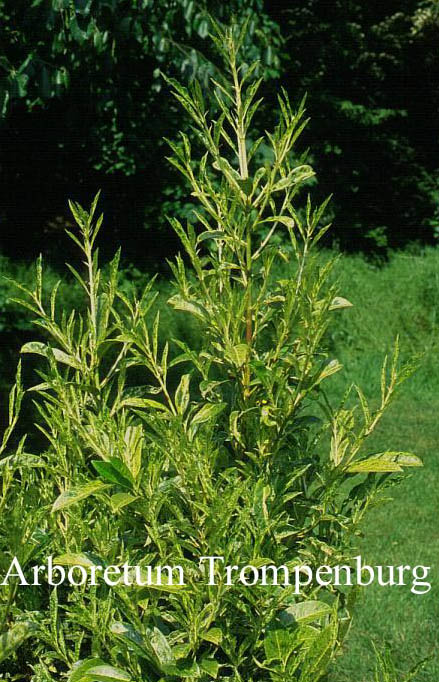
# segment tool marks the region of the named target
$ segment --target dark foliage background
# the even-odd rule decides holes
[[[126,259],[141,266],[156,267],[177,248],[164,214],[187,212],[184,189],[164,158],[167,148],[162,136],[173,138],[182,122],[161,79],[160,70],[187,80],[198,77],[205,86],[214,69],[207,46],[208,12],[222,21],[251,14],[246,48],[250,59],[260,58],[265,84],[266,107],[259,127],[268,127],[275,107],[275,95],[282,83],[297,101],[307,91],[310,124],[305,138],[318,174],[317,195],[335,194],[332,205],[335,221],[334,236],[343,249],[381,250],[415,241],[433,243],[439,227],[438,157],[439,103],[438,4],[435,0],[376,3],[312,0],[301,2],[250,0],[213,1],[91,0],[0,0],[0,107],[2,114],[0,133],[0,167],[3,198],[0,205],[1,251],[12,258],[32,258],[43,248],[55,265],[66,258],[63,228],[69,220],[66,201],[69,196],[86,203],[100,187],[107,225],[104,248],[110,254],[121,242]]]
[[[438,230],[439,54],[439,6],[437,2],[355,2],[311,0],[291,9],[287,1],[279,8],[286,42],[283,49],[282,79],[289,91],[309,93],[310,126],[307,133],[318,170],[323,193],[333,192],[336,217],[335,230],[343,248],[368,250],[387,246],[402,246],[413,240],[429,243]]]
[[[164,157],[169,150],[162,136],[175,137],[181,124],[181,116],[164,86],[160,71],[187,81],[197,76],[206,87],[214,68],[209,59],[207,35],[209,26],[206,10],[221,21],[229,21],[234,13],[241,18],[251,14],[247,42],[248,59],[262,59],[262,69],[267,79],[279,76],[279,28],[263,9],[262,0],[233,0],[227,3],[217,2],[126,0],[37,0],[31,4],[26,0],[0,2],[0,22],[3,34],[0,62],[3,71],[2,96],[3,121],[0,134],[2,184],[5,190],[1,210],[3,248],[7,255],[34,256],[43,246],[56,259],[61,244],[65,245],[63,230],[68,213],[66,199],[72,197],[86,204],[98,188],[102,189],[102,206],[107,218],[107,244],[109,254],[122,242],[125,256],[142,264],[162,260],[172,252],[175,243],[164,218],[164,209],[181,212],[182,190]]]

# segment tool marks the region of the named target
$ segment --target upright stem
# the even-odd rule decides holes
[[[245,214],[246,226],[245,224],[246,236],[246,257],[245,261],[246,269],[246,342],[249,347],[249,350],[244,368],[244,398],[248,398],[250,391],[250,349],[252,342],[253,335],[252,316],[252,278],[251,276],[252,260],[251,222],[248,218],[248,206],[246,206]],[[235,57],[232,51],[231,66],[233,77],[235,96],[235,101],[237,117],[237,131],[238,153],[240,176],[243,181],[248,179],[248,166],[246,146],[246,134],[241,94],[241,84],[239,80]]]
[[[238,73],[236,67],[236,62],[234,56],[233,56],[231,64],[235,91],[235,100],[237,115],[237,129],[238,151],[239,163],[241,179],[244,180],[248,179],[248,169],[246,145],[246,136],[245,132],[241,93],[241,85],[239,81]]]
[[[90,305],[91,329],[91,336],[90,345],[91,357],[90,368],[94,370],[96,363],[97,328],[97,306],[96,308],[97,298],[96,285],[94,268],[92,247],[90,241],[90,234],[88,233],[86,237],[85,245],[85,249],[88,273],[88,289]],[[95,376],[95,380],[98,386],[98,378]]]

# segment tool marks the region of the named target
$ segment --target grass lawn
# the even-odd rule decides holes
[[[365,264],[360,266],[360,274],[355,277],[351,258],[345,261],[342,277],[345,287],[343,294],[355,303],[350,320],[340,323],[340,345],[336,335],[335,347],[340,346],[339,356],[345,367],[345,376],[337,379],[340,391],[346,377],[366,388],[369,395],[378,395],[379,367],[378,357],[388,349],[395,329],[401,330],[401,348],[426,353],[416,374],[401,387],[400,394],[381,423],[370,444],[370,453],[388,449],[414,452],[423,458],[425,468],[414,470],[411,476],[391,491],[393,501],[370,511],[364,526],[364,536],[359,542],[362,558],[371,565],[425,565],[431,567],[428,579],[433,584],[430,592],[422,595],[412,594],[409,585],[402,587],[381,587],[376,584],[363,589],[362,596],[357,604],[353,625],[342,655],[337,661],[330,676],[330,682],[372,682],[374,659],[372,640],[380,650],[385,644],[391,649],[397,668],[405,673],[421,659],[433,655],[433,659],[415,679],[423,682],[439,680],[439,400],[439,369],[437,358],[436,310],[439,303],[438,275],[439,257],[432,251],[427,257],[398,256],[390,265],[365,277]]]
[[[410,449],[423,457],[424,470],[416,470],[412,476],[393,491],[393,501],[370,512],[360,547],[362,556],[369,564],[398,565],[402,564],[430,566],[431,591],[423,595],[412,594],[409,587],[382,587],[374,585],[363,589],[363,595],[357,606],[353,625],[342,656],[330,678],[331,682],[369,682],[372,678],[373,656],[372,639],[379,647],[386,643],[391,649],[398,667],[405,671],[422,658],[437,652],[439,639],[439,532],[438,515],[439,459],[437,455],[439,400],[424,400],[421,394],[415,403],[412,396],[398,401],[384,420],[374,442],[380,450],[390,443],[397,449]],[[428,681],[439,680],[439,656],[437,656],[416,679]]]

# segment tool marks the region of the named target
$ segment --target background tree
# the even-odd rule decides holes
[[[131,261],[159,263],[174,250],[177,242],[166,227],[165,213],[188,213],[180,180],[163,159],[163,135],[173,136],[181,116],[165,97],[160,69],[188,81],[197,76],[204,84],[215,69],[206,37],[209,29],[207,11],[220,20],[251,15],[245,49],[247,60],[260,59],[267,104],[256,124],[263,133],[276,109],[276,93],[282,83],[297,100],[308,91],[308,108],[312,121],[309,135],[311,151],[316,159],[321,197],[333,190],[336,221],[333,237],[345,248],[366,250],[401,245],[414,240],[431,242],[438,230],[438,74],[438,1],[410,0],[406,5],[336,1],[330,8],[321,0],[311,0],[292,6],[286,0],[273,4],[258,0],[233,0],[225,4],[214,0],[175,0],[166,4],[142,0],[36,0],[30,5],[22,0],[1,0],[0,103],[3,119],[0,131],[0,162],[5,199],[1,205],[2,249],[11,255],[34,255],[43,231],[47,246],[56,256],[67,214],[65,198],[72,195],[85,202],[101,186],[105,212],[113,218],[108,230],[108,254],[119,241],[136,245],[125,253]]]
[[[2,0],[0,4],[0,22],[2,29],[0,64],[3,77],[0,87],[0,108],[3,114],[3,124],[0,131],[0,159],[4,197],[0,213],[4,250],[11,255],[31,254],[41,246],[41,231],[45,231],[47,248],[56,253],[66,214],[66,197],[73,196],[87,200],[101,186],[106,215],[111,216],[109,253],[114,242],[134,243],[128,258],[142,254],[142,263],[151,251],[151,235],[141,232],[144,226],[154,230],[160,222],[162,203],[177,184],[164,157],[164,134],[172,137],[180,124],[180,115],[163,93],[161,69],[187,81],[196,76],[206,84],[213,68],[204,44],[209,28],[207,10],[218,19],[227,21],[233,13],[243,19],[251,13],[245,47],[247,60],[261,59],[261,72],[267,78],[279,75],[276,51],[279,41],[277,24],[264,13],[262,0],[234,0],[230,2],[181,0],[164,3],[145,0],[35,0],[32,4],[23,0]],[[169,232],[155,241],[154,256],[158,259],[172,250]]]
[[[352,249],[403,245],[412,240],[430,241],[439,227],[438,207],[439,197],[438,187],[439,129],[438,98],[439,56],[438,47],[438,0],[426,2],[409,1],[402,6],[400,2],[344,2],[339,0],[329,5],[321,0],[308,0],[294,6],[287,2],[276,3],[276,17],[281,23],[286,40],[284,59],[282,63],[282,80],[287,89],[299,96],[308,91],[308,109],[311,113],[310,134],[323,197],[330,190],[334,192],[337,237],[343,247]]]

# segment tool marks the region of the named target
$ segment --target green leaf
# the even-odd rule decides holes
[[[35,634],[38,630],[38,626],[34,623],[27,621],[18,623],[5,632],[0,637],[0,661],[1,661],[8,657],[14,651],[29,637]]]
[[[213,643],[217,646],[221,644],[223,636],[222,630],[217,627],[213,627],[206,632],[200,634],[203,640]]]
[[[131,489],[133,484],[130,472],[124,463],[120,460],[116,458],[111,458],[110,460],[105,462],[101,460],[93,460],[91,463],[97,472],[105,481]]]
[[[211,678],[216,679],[217,678],[220,666],[220,665],[215,659],[206,657],[201,659],[199,664],[202,671],[207,673]]]
[[[168,641],[164,634],[156,627],[151,628],[147,628],[145,634],[145,638],[153,652],[156,659],[161,668],[164,669],[168,666],[173,666],[175,663],[175,659],[173,655],[172,650]]]
[[[243,366],[248,358],[249,352],[249,346],[244,343],[233,346],[225,355],[225,357],[230,360],[235,366],[239,368]]]
[[[223,157],[218,157],[218,160],[213,163],[213,168],[222,172],[228,181],[231,187],[232,187],[240,192],[241,191],[240,180],[241,182],[241,177],[238,171],[232,167],[227,159]]]
[[[225,402],[213,404],[213,403],[203,405],[199,411],[195,415],[192,419],[191,426],[197,425],[206,422],[215,418],[225,410],[226,404]]]
[[[125,447],[123,453],[123,463],[118,460],[110,460],[121,475],[130,481],[136,480],[140,472],[142,463],[142,452],[144,437],[143,427],[141,425],[131,426],[126,427],[124,438]]]
[[[140,398],[133,397],[131,398],[127,398],[122,401],[120,405],[122,407],[150,408],[157,410],[165,411],[169,411],[167,406],[157,401],[152,399]]]
[[[344,367],[337,359],[333,359],[327,364],[325,366],[319,375],[317,379],[316,383],[319,383],[330,376],[339,371]]]
[[[266,635],[264,641],[264,647],[267,663],[276,660],[285,663],[297,644],[297,637],[295,633],[287,629],[277,627],[269,630]]]
[[[190,374],[186,374],[181,377],[179,385],[176,390],[175,395],[175,404],[180,415],[184,415],[187,409],[189,403],[190,395],[189,387],[190,385]]]
[[[20,353],[33,353],[41,355],[47,357],[48,346],[41,342],[29,342],[21,346]]]
[[[271,492],[271,487],[265,484],[262,478],[257,481],[254,491],[253,502],[253,506],[252,510],[255,517],[259,524],[263,524],[264,526],[268,523],[269,519],[267,504],[267,500],[269,499]]]
[[[39,342],[30,342],[23,345],[19,353],[31,353],[40,355],[47,358],[52,354],[57,361],[70,366],[76,369],[82,369],[81,363],[77,359],[61,350],[56,348],[49,348],[46,344]]]
[[[198,242],[202,242],[208,239],[212,239],[216,240],[225,239],[227,235],[224,231],[220,230],[210,230],[202,233],[198,236],[197,240]]]
[[[347,473],[384,473],[399,472],[403,471],[403,467],[418,467],[423,466],[422,460],[416,456],[410,453],[400,452],[389,452],[377,454],[362,460],[351,462],[346,468]]]
[[[313,177],[315,174],[312,168],[308,165],[303,165],[297,167],[290,171],[288,175],[281,179],[273,186],[272,191],[274,192],[287,189],[293,185],[300,184],[311,177]]]
[[[184,644],[174,644],[172,648],[173,653],[176,660],[187,659],[187,658],[191,652],[191,645],[188,643]]]
[[[50,350],[57,361],[70,366],[76,369],[82,370],[82,366],[80,362],[74,357],[68,354],[61,350],[55,348]]]
[[[65,509],[76,503],[89,497],[89,496],[97,494],[108,488],[109,486],[101,481],[97,480],[96,481],[92,481],[81,486],[73,488],[64,492],[57,498],[52,507],[51,511],[53,512]]]
[[[107,664],[99,658],[91,658],[89,659],[81,660],[74,664],[68,676],[68,682],[128,682],[132,679],[128,673],[120,669]]]
[[[176,309],[190,313],[202,321],[206,321],[207,317],[207,314],[204,308],[200,305],[194,302],[187,301],[180,296],[179,295],[175,295],[168,300],[168,303]]]
[[[332,302],[329,308],[329,310],[333,310],[351,307],[353,306],[353,304],[345,298],[341,297],[335,297]]]
[[[102,664],[88,669],[85,679],[88,682],[128,682],[131,680],[131,676],[126,672],[118,668],[116,668],[107,664]]]
[[[335,644],[337,631],[337,625],[335,621],[323,629],[315,638],[312,642],[305,657],[300,678],[300,682],[308,682],[318,680],[327,672],[327,668],[332,657],[333,648]]]
[[[279,617],[282,624],[287,625],[294,623],[298,623],[302,624],[312,622],[330,614],[332,611],[331,607],[327,604],[323,602],[314,600],[310,600],[295,604],[280,612]]]
[[[243,445],[242,435],[239,428],[239,418],[243,414],[235,409],[229,416],[229,430],[230,434],[239,444]]]
[[[33,386],[27,389],[27,392],[43,392],[51,389],[51,385],[47,382],[43,382],[41,383]]]
[[[139,498],[127,493],[122,493],[117,493],[111,496],[110,501],[113,511],[117,512],[124,507],[127,506]]]
[[[68,675],[68,682],[79,682],[83,679],[86,672],[89,668],[93,668],[94,666],[103,664],[105,662],[98,658],[91,658],[87,659],[81,659],[74,663]]]
[[[110,630],[113,634],[121,639],[133,649],[137,655],[148,660],[152,659],[151,653],[146,646],[142,636],[132,625],[120,622],[115,622],[110,626]]]
[[[35,468],[46,467],[47,463],[39,456],[28,453],[16,453],[0,459],[0,467],[12,467],[16,468],[25,467]]]
[[[295,222],[293,218],[286,216],[274,216],[272,217],[267,218],[262,222],[278,222],[284,225],[290,229],[293,229],[295,225]]]

